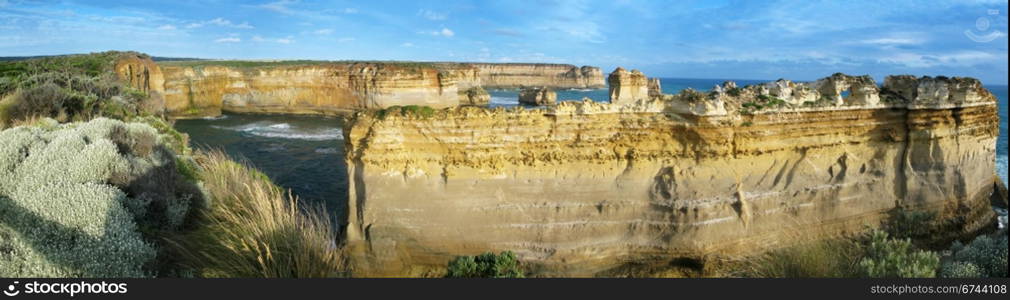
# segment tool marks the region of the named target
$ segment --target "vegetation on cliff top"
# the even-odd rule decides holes
[[[75,121],[83,121],[102,116],[120,119],[150,113],[152,109],[147,101],[147,93],[131,88],[117,79],[113,69],[116,60],[123,55],[130,54],[146,57],[142,54],[110,51],[98,53],[48,57],[24,60],[0,62],[0,128],[11,127],[17,120],[23,120],[50,117],[62,122]]]
[[[261,173],[217,153],[192,153],[186,135],[175,130],[170,122],[146,109],[149,96],[118,81],[112,69],[122,52],[97,53],[0,62],[0,128],[15,127],[0,131],[0,246],[0,277],[123,277],[176,276],[237,277],[316,277],[340,275],[344,268],[329,216],[321,211],[303,210]]]
[[[0,277],[148,277],[166,273],[162,262],[171,260],[171,256],[159,250],[163,237],[190,224],[192,207],[199,205],[201,196],[197,187],[176,174],[172,152],[164,147],[156,130],[144,124],[123,122],[104,118],[85,123],[58,124],[53,119],[42,119],[34,126],[24,126],[0,132],[0,185],[0,266]]]

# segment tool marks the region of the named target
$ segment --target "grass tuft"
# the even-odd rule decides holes
[[[201,169],[200,176],[210,200],[203,213],[200,227],[176,241],[185,257],[186,264],[202,277],[264,277],[268,278],[291,277],[331,277],[340,275],[344,265],[343,257],[336,243],[335,231],[328,215],[320,208],[302,210],[299,206],[297,199],[273,184],[261,173],[246,165],[235,162],[219,151],[196,154],[196,161]]]

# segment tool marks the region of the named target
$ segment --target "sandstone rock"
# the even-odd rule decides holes
[[[229,67],[209,62],[202,66],[195,67],[163,66],[167,111],[176,116],[197,116],[216,115],[222,111],[288,113],[339,114],[361,109],[382,108],[397,105],[420,105],[438,108],[455,106],[459,104],[480,105],[489,101],[489,96],[478,92],[466,94],[472,88],[510,88],[522,86],[541,86],[555,88],[595,88],[604,86],[602,74],[596,67],[552,64],[412,63],[315,63],[303,65],[266,65],[258,67]]]
[[[461,105],[469,105],[480,106],[487,105],[490,101],[490,95],[487,91],[480,87],[473,87],[461,92],[460,90],[459,95],[460,99],[459,101]]]
[[[525,87],[520,90],[518,97],[518,102],[522,104],[538,106],[551,106],[556,104],[556,93],[551,89],[544,87]]]
[[[573,65],[563,64],[486,63],[474,63],[458,64],[450,63],[441,66],[448,70],[466,70],[471,67],[476,77],[462,76],[459,83],[460,87],[480,86],[486,88],[501,88],[510,89],[528,86],[541,86],[559,89],[582,88],[600,88],[605,86],[603,75],[599,68],[588,66],[577,67]]]
[[[918,80],[915,76],[909,75],[893,75],[889,76],[886,76],[884,82],[882,92],[885,91],[889,92],[895,99],[891,102],[896,101],[905,104],[912,102],[917,98],[918,84]]]
[[[836,106],[843,106],[843,105],[872,107],[880,104],[879,93],[879,89],[873,79],[869,75],[857,76],[852,76],[840,73],[836,73],[831,76],[819,80],[814,83],[812,87],[816,89],[824,97],[833,100]],[[842,92],[847,92],[850,94],[843,99]]]
[[[1006,185],[999,176],[994,174],[993,177],[993,189],[991,197],[991,201],[992,205],[999,207],[1003,209],[1008,209],[1008,190]]]
[[[648,94],[650,98],[654,98],[661,97],[662,95],[661,83],[659,78],[649,78],[648,81]]]
[[[380,120],[363,114],[345,124],[351,211],[345,233],[351,263],[359,276],[406,276],[428,269],[440,269],[454,256],[509,250],[538,268],[540,275],[577,276],[605,275],[637,266],[669,266],[671,262],[716,257],[740,257],[795,243],[800,236],[828,237],[880,225],[894,208],[935,211],[939,220],[952,225],[935,236],[944,239],[990,226],[994,215],[989,206],[998,122],[995,102],[957,109],[910,110],[886,107],[852,109],[847,107],[782,114],[747,115],[748,126],[730,126],[733,116],[702,116],[670,112],[671,103],[703,103],[721,95],[690,92],[691,96],[677,95],[625,104],[567,101],[548,109],[492,110],[464,107],[424,120],[393,117]],[[739,91],[752,94],[756,87]]]
[[[146,103],[141,103],[142,109],[157,114],[165,113],[164,84],[165,80],[162,71],[155,62],[147,55],[134,52],[123,52],[116,60],[113,68],[119,80],[131,87],[147,93],[150,97],[148,98]]]
[[[610,102],[615,104],[630,103],[649,98],[648,83],[645,75],[636,69],[629,72],[619,66],[608,76]]]

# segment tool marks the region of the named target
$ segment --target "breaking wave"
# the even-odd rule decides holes
[[[249,124],[231,127],[217,126],[211,126],[214,128],[236,131],[248,134],[262,137],[307,140],[314,141],[335,140],[339,140],[343,139],[343,134],[341,128],[302,128],[285,123],[256,122]]]

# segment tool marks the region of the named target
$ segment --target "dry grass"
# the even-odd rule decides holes
[[[343,260],[329,216],[321,209],[300,210],[296,199],[271,183],[265,175],[246,165],[236,163],[220,151],[196,154],[197,162],[201,169],[200,174],[210,201],[202,216],[202,224],[194,231],[181,238],[177,243],[186,259],[186,264],[202,277],[265,277],[269,278],[286,277],[331,277],[340,275],[344,268]]]
[[[834,278],[855,277],[859,275],[856,269],[858,262],[862,255],[862,249],[857,241],[846,239],[832,239],[809,242],[782,249],[774,250],[756,257],[745,263],[742,272],[744,277],[772,278]]]

